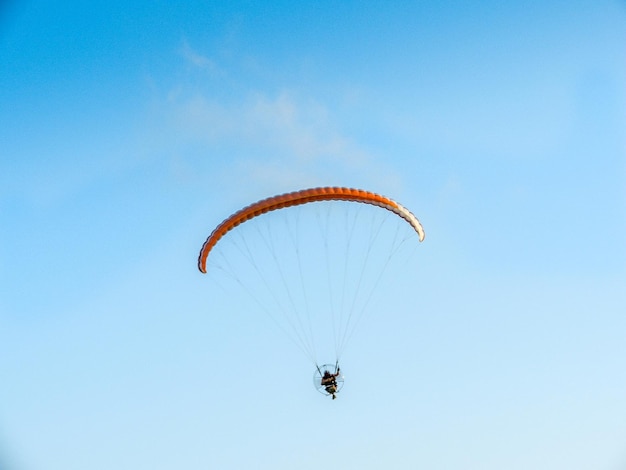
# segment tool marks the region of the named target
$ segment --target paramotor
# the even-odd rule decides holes
[[[418,245],[412,241],[423,241],[425,236],[421,223],[408,209],[389,198],[364,190],[341,187],[319,187],[282,194],[264,199],[247,206],[228,217],[214,229],[203,245],[198,258],[198,269],[203,273],[218,273],[218,283],[226,277],[251,297],[256,303],[292,340],[312,361],[316,366],[315,386],[323,393],[334,396],[343,386],[343,379],[339,374],[339,359],[354,330],[369,307],[374,293],[381,283],[384,274],[389,272],[391,260],[406,260],[404,251]],[[331,366],[319,366],[316,353],[320,338],[331,331],[335,354],[334,369],[335,379],[331,392],[324,386],[322,373]],[[330,344],[322,344],[327,352]]]

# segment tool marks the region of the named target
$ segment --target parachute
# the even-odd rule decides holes
[[[364,203],[379,206],[395,213],[406,220],[414,229],[418,233],[420,242],[424,240],[425,234],[421,224],[411,212],[396,202],[383,196],[370,192],[357,189],[337,187],[320,187],[288,193],[261,200],[235,213],[221,223],[212,233],[202,247],[198,260],[198,266],[201,273],[206,273],[206,261],[211,250],[225,234],[244,222],[267,212],[289,207],[318,201],[339,200]]]
[[[426,237],[421,223],[408,209],[391,199],[365,190],[341,187],[319,187],[282,194],[264,199],[247,206],[228,217],[213,230],[202,246],[198,258],[198,269],[203,273],[211,273],[219,285],[230,279],[237,290],[245,292],[314,363],[317,373],[326,366],[318,366],[317,355],[320,337],[332,336],[332,341],[322,345],[323,350],[334,349],[336,372],[341,354],[365,313],[369,311],[373,297],[385,274],[390,274],[392,261],[407,261],[406,250],[410,251]],[[343,377],[337,377],[338,390],[343,384]],[[319,382],[317,374],[313,382]]]

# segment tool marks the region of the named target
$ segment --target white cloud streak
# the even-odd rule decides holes
[[[198,53],[185,43],[181,50],[182,57],[199,72],[207,72],[205,81],[209,86],[183,84],[173,88],[160,99],[159,140],[167,139],[166,146],[173,149],[178,159],[184,158],[186,148],[205,146],[207,158],[229,162],[230,171],[236,173],[236,179],[242,183],[288,191],[299,186],[322,184],[367,185],[371,187],[374,182],[384,182],[380,188],[398,185],[401,178],[383,164],[376,162],[376,157],[340,130],[332,109],[315,99],[295,90],[285,89],[274,92],[261,91],[247,87],[233,99],[227,72],[216,79],[215,74],[220,69],[213,60]]]
[[[202,70],[216,76],[223,75],[225,72],[211,59],[197,52],[190,47],[187,41],[184,41],[179,51],[182,57],[190,64],[194,67]]]

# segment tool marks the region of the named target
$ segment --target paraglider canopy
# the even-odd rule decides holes
[[[321,201],[341,200],[369,204],[379,206],[392,212],[406,220],[414,229],[418,233],[420,242],[424,240],[425,234],[420,222],[409,210],[389,198],[367,191],[352,188],[334,187],[319,187],[280,195],[264,199],[248,206],[233,214],[222,222],[211,234],[204,244],[199,254],[198,265],[200,271],[206,274],[206,263],[209,253],[221,238],[228,232],[244,222],[271,211],[304,204]]]

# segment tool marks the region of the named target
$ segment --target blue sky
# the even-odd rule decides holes
[[[184,2],[111,1],[97,6],[74,2],[12,0],[0,8],[0,465],[19,470],[80,469],[317,468],[325,458],[344,468],[619,470],[626,467],[626,244],[626,3],[619,1],[443,2]],[[310,364],[249,302],[231,300],[195,267],[198,248],[216,224],[243,205],[277,193],[318,185],[358,186],[393,197],[411,209],[423,222],[428,238],[415,252],[415,266],[397,274],[397,292],[361,325],[343,359],[347,385],[333,403],[312,388]]]

